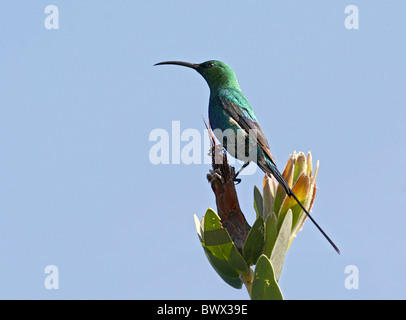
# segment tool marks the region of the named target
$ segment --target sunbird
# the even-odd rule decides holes
[[[223,143],[224,148],[234,157],[242,161],[246,161],[236,175],[236,176],[253,160],[265,174],[273,176],[284,189],[289,197],[293,197],[300,207],[338,253],[340,253],[339,249],[312,217],[295,195],[279,171],[270,150],[268,142],[248,101],[242,92],[234,72],[226,63],[214,60],[210,60],[199,64],[177,61],[168,61],[157,63],[155,65],[178,65],[194,69],[205,79],[210,89],[209,110],[209,124],[216,136],[220,141],[224,140],[224,135],[220,134],[230,128],[235,138],[242,133],[245,138],[241,141],[246,145],[241,149],[249,149],[256,148],[256,157],[248,160],[236,151],[236,147],[239,140],[233,145],[227,143]]]

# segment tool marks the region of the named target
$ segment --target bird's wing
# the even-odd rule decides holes
[[[235,120],[237,124],[249,134],[250,129],[257,129],[257,138],[256,136],[257,143],[274,166],[274,167],[268,166],[269,171],[264,170],[261,163],[256,163],[266,172],[272,174],[285,190],[289,197],[293,197],[300,207],[337,252],[340,253],[339,249],[312,217],[291,189],[277,168],[274,160],[271,154],[269,146],[264,134],[258,123],[248,102],[242,94],[229,92],[224,95],[219,96],[220,101],[223,108],[233,120]]]
[[[275,161],[270,151],[270,147],[262,130],[247,100],[242,96],[237,97],[237,94],[233,94],[233,91],[229,91],[227,95],[219,97],[223,108],[229,115],[233,119],[237,122],[240,127],[248,134],[250,134],[250,130],[256,130],[256,141],[266,155],[276,167]],[[251,133],[251,137],[255,138],[254,137]]]

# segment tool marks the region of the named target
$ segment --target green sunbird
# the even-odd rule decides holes
[[[301,208],[338,253],[340,253],[339,249],[312,217],[295,195],[277,168],[275,161],[271,153],[269,145],[253,111],[248,101],[245,97],[241,90],[234,72],[226,63],[214,60],[210,60],[200,64],[177,61],[168,61],[155,64],[160,65],[170,64],[184,66],[194,69],[203,76],[210,88],[209,113],[209,124],[218,139],[222,142],[225,149],[234,157],[245,162],[241,169],[237,172],[236,176],[253,160],[263,172],[274,177],[284,189],[289,197],[293,197]],[[251,154],[253,150],[256,156],[247,159],[246,154]],[[245,152],[238,152],[239,148]],[[242,140],[237,138],[242,136]]]

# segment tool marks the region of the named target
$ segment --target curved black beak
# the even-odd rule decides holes
[[[161,65],[178,65],[188,67],[193,69],[197,69],[199,66],[199,64],[195,64],[186,62],[176,61],[164,61],[166,62],[162,62],[154,64],[154,66]]]

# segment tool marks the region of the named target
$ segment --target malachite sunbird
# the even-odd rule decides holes
[[[197,71],[206,81],[210,89],[209,112],[209,123],[211,128],[217,137],[226,149],[232,156],[245,162],[243,166],[237,174],[252,161],[256,162],[263,172],[274,177],[284,189],[289,197],[293,197],[298,204],[314,224],[339,254],[339,249],[312,217],[302,204],[298,199],[280,173],[276,165],[267,140],[248,101],[242,92],[234,72],[225,62],[213,60],[198,64],[178,61],[167,61],[158,63],[154,65],[178,65],[188,67]],[[237,152],[238,144],[242,142],[244,145],[241,149],[246,151],[255,150],[255,158],[246,159],[246,154]],[[232,147],[230,140],[224,132],[231,132],[236,142]],[[245,139],[237,139],[242,134]]]

